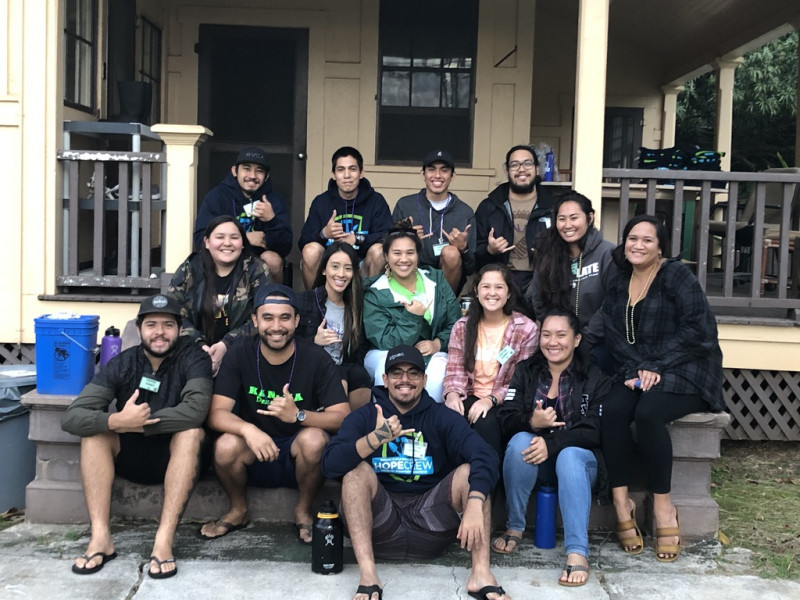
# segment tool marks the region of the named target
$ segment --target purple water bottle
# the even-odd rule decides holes
[[[553,181],[555,173],[555,159],[554,154],[552,150],[548,150],[545,156],[544,181]]]
[[[99,367],[104,367],[112,358],[120,353],[122,345],[122,341],[120,337],[120,331],[116,328],[112,326],[106,330],[105,335],[101,340],[100,359]]]
[[[544,549],[551,549],[555,547],[555,534],[557,499],[557,494],[554,487],[541,485],[537,494],[536,518],[535,522],[534,543],[536,547]]]

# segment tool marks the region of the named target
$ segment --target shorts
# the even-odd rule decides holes
[[[256,459],[252,464],[247,466],[247,483],[252,486],[266,488],[287,487],[298,488],[295,471],[295,466],[291,454],[291,446],[297,436],[297,433],[291,437],[281,438],[272,438],[279,450],[278,458],[271,462],[261,462]]]
[[[170,458],[170,446],[173,434],[164,434],[149,436],[139,433],[130,432],[119,434],[120,451],[115,460],[115,474],[125,479],[136,483],[150,485],[163,484]],[[207,470],[211,462],[211,447],[207,435],[200,447],[200,465],[198,476]]]
[[[454,470],[435,486],[422,494],[389,493],[379,482],[377,493],[371,504],[373,519],[372,539],[374,556],[378,558],[392,560],[433,558],[438,555],[454,542],[461,522],[460,516],[451,506],[451,490]],[[346,515],[343,519],[346,528]]]
[[[360,389],[372,387],[372,378],[367,371],[362,365],[354,363],[343,363],[337,366],[341,379],[347,381],[348,393]]]

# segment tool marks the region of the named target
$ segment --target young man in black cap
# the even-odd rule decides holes
[[[491,514],[490,495],[497,482],[499,470],[498,456],[460,415],[432,399],[425,391],[425,362],[418,349],[399,345],[388,352],[383,379],[385,387],[373,387],[373,402],[361,407],[346,418],[323,455],[322,470],[327,477],[342,478],[342,509],[360,572],[360,581],[354,600],[381,600],[382,589],[374,557],[400,560],[430,558],[439,554],[457,538],[472,555],[472,570],[466,585],[469,596],[485,600],[510,600],[490,571],[489,542]]]
[[[377,275],[384,264],[380,241],[392,225],[391,215],[387,202],[381,194],[374,190],[369,182],[363,175],[363,157],[356,148],[345,146],[336,150],[332,156],[332,177],[329,181],[328,189],[313,200],[297,244],[302,254],[302,276],[306,289],[312,289],[325,247],[336,241],[346,242],[354,248],[362,262],[362,272],[367,277]]]
[[[293,487],[299,490],[294,527],[299,542],[307,544],[311,541],[312,503],[324,480],[320,470],[322,452],[331,434],[337,431],[349,408],[338,370],[327,352],[312,341],[294,336],[299,319],[295,292],[286,286],[272,284],[259,287],[255,297],[253,321],[259,335],[241,339],[228,350],[217,376],[208,421],[209,427],[223,433],[216,441],[214,455],[215,471],[229,499],[230,507],[226,514],[202,527],[199,534],[205,539],[214,539],[248,526],[247,484],[262,487]]]
[[[423,242],[423,250],[419,258],[419,266],[430,266],[442,270],[454,293],[458,294],[464,278],[474,271],[476,243],[475,218],[473,209],[448,190],[455,173],[455,166],[452,156],[444,150],[436,150],[429,153],[423,162],[422,175],[425,187],[416,194],[403,197],[397,201],[392,216],[395,222],[409,218]]]
[[[142,301],[137,319],[141,343],[113,358],[94,378],[67,409],[62,422],[65,431],[81,437],[81,471],[91,526],[91,538],[85,554],[76,560],[71,570],[79,575],[95,573],[116,556],[110,530],[111,491],[115,474],[135,482],[147,484],[164,483],[164,503],[147,573],[157,579],[175,576],[177,568],[172,552],[175,531],[200,471],[201,446],[205,436],[202,426],[210,405],[212,386],[210,357],[188,337],[180,337],[180,307],[174,299],[160,294]],[[116,412],[109,413],[111,402],[116,404]]]
[[[194,249],[202,249],[205,227],[215,216],[232,215],[238,219],[246,233],[253,250],[267,263],[273,280],[281,283],[283,279],[283,260],[291,251],[292,237],[291,223],[284,202],[277,193],[273,192],[269,173],[270,167],[265,153],[258,147],[247,147],[240,152],[231,171],[222,182],[207,193],[197,215],[194,231]]]

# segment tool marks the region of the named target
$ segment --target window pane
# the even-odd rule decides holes
[[[411,60],[409,57],[393,56],[383,56],[383,66],[393,66],[406,67],[411,66]]]
[[[472,58],[468,57],[455,57],[451,58],[443,58],[443,67],[450,69],[462,68],[469,69],[472,67]]]
[[[442,98],[442,106],[449,108],[469,108],[470,98],[470,84],[471,78],[468,73],[446,73],[443,75]]]
[[[409,106],[410,90],[410,75],[408,71],[390,71],[382,73],[382,79],[381,102],[382,106]]]
[[[441,82],[441,76],[437,73],[422,72],[422,73],[412,73],[412,87],[411,106],[422,107],[440,107]]]
[[[442,59],[437,57],[435,58],[414,58],[413,65],[416,67],[424,67],[439,68],[441,65]]]

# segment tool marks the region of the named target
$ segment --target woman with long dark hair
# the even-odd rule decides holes
[[[526,294],[527,299],[537,319],[551,308],[561,308],[573,311],[577,315],[584,347],[593,347],[602,342],[604,334],[601,310],[604,295],[616,275],[616,269],[611,257],[614,244],[603,239],[602,235],[594,226],[594,211],[591,201],[580,193],[571,191],[560,197],[555,203],[552,210],[553,226],[538,235],[533,265],[533,278]]]
[[[603,303],[606,344],[617,364],[615,382],[605,404],[601,422],[603,447],[618,524],[617,535],[625,553],[638,554],[643,550],[643,539],[636,523],[635,502],[627,495],[635,447],[629,423],[635,422],[638,447],[646,469],[656,523],[656,559],[663,562],[675,561],[680,553],[680,531],[678,511],[670,499],[672,460],[672,445],[666,423],[693,412],[725,410],[722,394],[722,354],[719,346],[715,317],[696,278],[680,260],[667,258],[668,238],[666,228],[660,220],[650,215],[639,215],[629,221],[623,231],[623,242],[612,253],[620,272]]]
[[[369,402],[372,379],[363,366],[363,360],[367,350],[363,322],[363,287],[359,272],[359,257],[351,245],[344,242],[333,242],[323,252],[312,289],[298,295],[300,322],[296,332],[299,337],[313,338],[314,342],[324,348],[339,367],[345,391],[348,395],[351,411]]]
[[[508,516],[506,532],[492,543],[494,552],[507,554],[516,550],[525,529],[525,518],[528,501],[537,483],[558,486],[558,500],[563,522],[566,563],[558,583],[567,586],[582,586],[588,578],[588,528],[592,490],[605,480],[600,444],[600,419],[602,404],[610,386],[610,380],[578,350],[582,340],[576,315],[572,311],[556,308],[543,315],[540,332],[539,351],[517,366],[499,414],[504,433],[510,437],[503,460],[503,473]]]
[[[534,322],[515,310],[516,287],[508,267],[497,263],[492,263],[479,270],[472,294],[473,299],[465,317],[457,321],[451,332],[444,386],[444,399],[448,407],[465,416],[475,430],[502,456],[503,451],[502,436],[496,408],[502,404],[515,367],[521,361],[529,357],[538,348],[538,328]]]
[[[365,335],[375,348],[366,354],[364,366],[373,377],[376,385],[382,385],[383,368],[388,350],[402,344],[414,346],[425,356],[427,380],[426,389],[436,402],[442,402],[442,388],[447,358],[447,349],[453,325],[461,315],[460,307],[441,270],[430,267],[418,268],[422,243],[414,229],[409,226],[396,226],[389,230],[383,243],[383,250],[386,263],[385,273],[365,281],[364,314]]]
[[[222,215],[211,220],[204,231],[203,249],[193,253],[177,268],[167,291],[181,303],[182,323],[182,335],[191,335],[212,358],[213,373],[216,374],[228,347],[238,336],[250,334],[253,326],[251,316],[255,291],[258,286],[266,284],[269,278],[269,272],[264,262],[247,251],[249,244],[239,221],[230,215]]]

